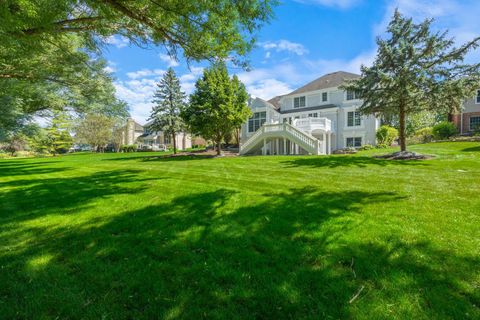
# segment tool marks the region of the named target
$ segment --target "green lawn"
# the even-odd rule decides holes
[[[0,319],[7,319],[284,319],[480,319],[480,143],[457,142],[412,146],[412,150],[437,155],[433,160],[400,162],[373,159],[369,155],[380,152],[373,150],[353,156],[294,156],[218,158],[185,157],[167,158],[149,153],[92,155],[72,155],[55,158],[0,160]]]

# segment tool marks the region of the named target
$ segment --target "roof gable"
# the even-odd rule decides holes
[[[356,79],[360,78],[360,75],[352,73],[341,71],[328,74],[316,79],[305,85],[295,90],[287,95],[292,95],[296,94],[303,93],[320,90],[337,87],[345,83],[346,80]]]

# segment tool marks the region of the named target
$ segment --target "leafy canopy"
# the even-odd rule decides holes
[[[248,95],[244,86],[236,76],[231,79],[224,63],[216,63],[204,71],[203,75],[196,83],[194,92],[190,97],[190,103],[182,114],[183,117],[193,133],[198,134],[207,139],[215,141],[217,148],[217,153],[220,154],[220,147],[221,141],[235,129],[248,119],[251,113],[247,105]]]
[[[459,47],[455,47],[454,39],[448,38],[448,32],[433,32],[430,27],[434,19],[428,19],[419,24],[415,24],[412,20],[401,15],[397,9],[387,29],[390,37],[377,40],[378,49],[376,58],[371,68],[362,66],[362,77],[343,86],[344,89],[357,91],[362,97],[363,101],[360,111],[365,114],[379,114],[385,116],[397,116],[399,120],[399,132],[402,152],[406,148],[405,141],[405,125],[407,116],[416,114],[422,111],[437,111],[441,110],[450,111],[453,101],[459,104],[463,99],[473,96],[474,90],[480,83],[480,63],[471,65],[464,63],[465,55],[471,50],[478,47],[480,36]]]

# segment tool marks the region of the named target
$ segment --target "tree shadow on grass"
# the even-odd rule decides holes
[[[72,169],[68,167],[47,167],[51,164],[56,162],[54,161],[27,162],[13,161],[0,161],[0,178],[8,177],[13,176],[30,175],[34,175],[51,173],[65,171]]]
[[[142,182],[161,178],[139,178],[140,170],[112,170],[99,172],[85,176],[77,176],[65,178],[25,179],[18,179],[0,183],[0,188],[5,189],[0,191],[0,221],[4,224],[10,222],[16,222],[52,213],[65,214],[77,212],[90,206],[90,202],[96,199],[115,196],[121,194],[134,194],[142,191],[146,188],[142,186],[128,186],[129,183]]]
[[[211,159],[215,158],[215,156],[204,154],[206,155],[194,154],[189,154],[187,155],[166,155],[154,156],[150,155],[142,156],[126,157],[116,158],[102,159],[105,161],[123,161],[127,160],[146,161],[144,162],[151,161],[160,161],[164,162],[171,161],[179,161],[194,160]]]
[[[380,159],[367,156],[359,156],[343,155],[339,156],[333,155],[335,156],[328,156],[301,158],[280,162],[288,167],[302,167],[302,166],[315,168],[324,167],[334,168],[339,167],[365,167],[374,165],[381,166],[397,165],[404,166],[426,166],[427,163],[416,160],[411,160],[407,161]]]
[[[466,148],[461,150],[461,151],[466,152],[480,152],[480,144],[479,146]]]
[[[478,316],[479,295],[468,291],[464,283],[474,283],[479,257],[464,257],[436,248],[428,242],[406,242],[393,233],[386,238],[349,240],[343,236],[352,233],[365,222],[363,214],[368,206],[377,203],[401,202],[404,198],[392,192],[377,193],[354,191],[322,192],[314,188],[302,188],[263,196],[256,204],[241,206],[242,194],[223,189],[178,197],[170,202],[125,212],[96,226],[81,228],[61,228],[37,230],[28,245],[14,247],[15,239],[0,238],[0,243],[11,243],[12,249],[0,254],[0,296],[0,313],[8,318],[74,318],[95,319],[102,318],[129,319],[268,318],[272,319],[327,318],[341,319],[350,318],[461,318]],[[363,289],[353,303],[348,303],[362,287]],[[28,226],[17,231],[28,233]]]

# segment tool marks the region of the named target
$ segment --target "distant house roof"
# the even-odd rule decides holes
[[[360,78],[360,75],[352,73],[341,71],[337,71],[339,72],[330,73],[314,80],[307,84],[295,90],[288,94],[289,95],[302,93],[319,90],[335,87],[337,87],[345,83],[346,80],[356,79]],[[271,100],[278,98],[277,96]]]

